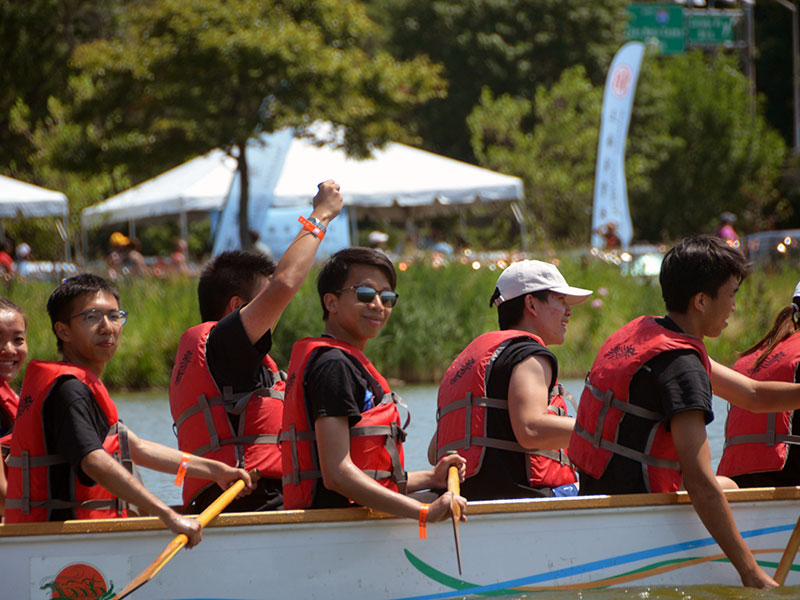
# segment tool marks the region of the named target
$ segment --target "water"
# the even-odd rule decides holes
[[[710,586],[695,586],[680,588],[655,588],[637,587],[578,592],[541,592],[534,595],[537,600],[570,600],[574,598],[593,600],[754,600],[777,598],[795,598],[798,594],[798,588],[782,588],[769,592],[732,587]],[[164,390],[155,392],[119,393],[114,395],[121,419],[140,436],[173,447],[177,447],[168,406],[167,394]],[[430,468],[426,456],[427,447],[435,427],[435,406],[437,389],[435,385],[403,386],[394,388],[403,398],[409,407],[412,417],[405,445],[406,469],[410,471]],[[173,485],[175,476],[143,470],[144,485],[167,503],[177,505],[181,503],[180,488]],[[714,397],[715,420],[707,427],[714,468],[721,457],[724,438],[724,424],[727,408],[727,402]],[[568,380],[561,383],[578,399],[582,390],[583,380]],[[535,594],[501,596],[506,599],[521,600]],[[569,405],[570,414],[575,411]]]

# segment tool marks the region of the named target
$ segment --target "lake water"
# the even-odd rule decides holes
[[[590,600],[677,600],[755,600],[777,598],[797,598],[800,594],[797,588],[782,588],[769,592],[730,587],[710,586],[696,586],[681,588],[647,588],[641,587],[577,592],[543,592],[535,594],[535,598],[541,600],[569,600],[575,598]],[[114,395],[122,419],[141,436],[174,447],[178,446],[173,432],[166,391]],[[426,449],[435,425],[436,385],[402,386],[395,389],[404,399],[409,407],[412,417],[405,446],[406,467],[409,471],[427,469]],[[715,419],[708,427],[713,464],[715,468],[721,456],[724,437],[724,423],[728,404],[715,396],[714,401]],[[144,481],[148,488],[170,504],[180,504],[180,489],[173,485],[174,476],[143,470]],[[578,399],[582,390],[582,380],[566,380],[563,385]],[[532,595],[501,596],[508,599],[521,600]]]

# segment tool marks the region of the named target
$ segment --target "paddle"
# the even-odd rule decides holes
[[[790,537],[775,573],[774,578],[779,585],[784,585],[787,576],[791,568],[794,559],[800,546],[800,517],[798,520]]]
[[[141,573],[116,595],[111,600],[122,600],[154,577],[188,542],[188,537],[184,534],[179,534],[170,542],[156,559]],[[198,520],[203,528],[223,511],[236,497],[244,489],[245,483],[241,478],[226,490],[198,516]],[[256,481],[260,476],[258,469],[253,469],[250,473],[252,481]]]
[[[456,502],[455,497],[460,494],[460,484],[459,480],[458,467],[454,465],[449,467],[447,485],[448,490],[453,494],[453,498],[451,502],[451,513],[454,535],[459,574],[462,574],[462,570],[460,544],[460,535],[459,528],[461,516],[461,506]],[[454,450],[449,452],[456,453]]]

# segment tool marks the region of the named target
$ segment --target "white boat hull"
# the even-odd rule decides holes
[[[196,549],[181,551],[158,575],[130,598],[175,600],[204,599],[259,600],[274,596],[311,599],[446,598],[500,591],[523,594],[537,589],[594,589],[612,586],[679,586],[706,584],[741,585],[737,574],[698,519],[685,493],[478,503],[469,506],[469,521],[461,525],[462,577],[458,574],[451,523],[428,525],[428,540],[419,540],[416,523],[360,509],[224,515],[204,531],[204,540]],[[110,598],[153,562],[173,536],[153,518],[0,526],[0,563],[3,598],[42,600],[59,597]],[[772,574],[800,512],[800,487],[771,490],[742,490],[728,494],[738,527],[760,563]],[[786,585],[800,585],[800,573],[792,570]]]

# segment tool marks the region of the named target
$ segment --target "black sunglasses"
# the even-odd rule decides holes
[[[356,290],[356,297],[359,302],[366,303],[372,302],[376,295],[379,295],[382,304],[386,307],[393,307],[396,303],[400,295],[393,291],[383,291],[379,292],[374,288],[367,286],[351,286],[349,287],[337,290],[336,294],[352,289]]]

